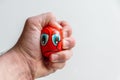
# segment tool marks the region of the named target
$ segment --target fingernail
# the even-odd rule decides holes
[[[61,29],[62,29],[62,27],[59,23],[58,25],[58,22],[54,22],[53,26],[55,26]]]
[[[57,62],[59,57],[57,54],[52,54],[51,58],[52,56],[52,62]]]

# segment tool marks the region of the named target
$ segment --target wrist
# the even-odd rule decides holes
[[[15,48],[14,48],[10,50],[0,57],[0,64],[3,66],[0,66],[0,72],[1,70],[0,75],[2,79],[3,80],[33,80],[31,73],[31,71],[27,63],[27,62],[22,54]]]

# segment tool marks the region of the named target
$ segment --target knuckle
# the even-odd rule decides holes
[[[72,33],[72,29],[69,25],[68,27],[68,35],[69,33],[68,37],[70,37]]]
[[[75,39],[72,37],[70,37],[68,41],[69,42],[69,46],[70,48],[69,49],[73,48],[75,45]]]
[[[63,20],[61,22],[62,27],[63,26],[68,26],[69,24],[67,21]]]
[[[72,33],[72,28],[69,26],[65,26],[63,29],[63,33],[65,33],[67,34],[63,36],[67,37],[70,37]]]
[[[68,25],[68,22],[64,20],[62,22],[63,25]]]
[[[51,12],[47,12],[40,15],[42,16],[46,16],[50,17],[50,16],[54,17],[54,14]]]
[[[30,18],[27,18],[26,23],[29,24],[34,22],[32,21],[34,21],[32,17],[28,17]]]
[[[50,16],[53,16],[53,14],[54,13],[50,12],[45,13]]]
[[[72,37],[71,38],[71,46],[74,47],[76,43],[75,39]]]
[[[27,19],[25,23],[26,26],[30,26],[28,27],[35,25],[33,26],[38,26],[38,21],[37,17],[31,17],[27,18]]]

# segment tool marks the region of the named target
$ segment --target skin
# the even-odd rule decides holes
[[[34,80],[35,78],[39,78],[45,76],[46,76],[54,72],[59,69],[62,69],[65,65],[67,60],[71,58],[72,54],[73,54],[71,49],[73,48],[75,44],[75,40],[74,39],[71,35],[72,34],[72,30],[69,24],[65,21],[57,21],[55,17],[52,13],[48,12],[40,15],[31,17],[26,20],[24,28],[22,33],[18,41],[13,48],[12,48],[4,54],[5,55],[0,56],[0,80]],[[54,54],[53,53],[50,57],[50,61],[44,61],[41,53],[40,46],[40,34],[43,27],[47,25],[55,26],[60,27],[64,28],[63,29],[63,37],[64,35],[63,44],[63,50]]]

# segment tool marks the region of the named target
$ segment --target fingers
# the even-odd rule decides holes
[[[63,51],[55,53],[50,56],[50,63],[49,67],[53,67],[51,68],[55,71],[58,69],[62,69],[65,65],[66,61],[70,59],[72,57],[73,53],[71,50],[71,48],[73,48],[75,44],[75,42],[74,38],[71,37],[72,31],[72,30],[69,24],[65,21],[60,21],[58,22],[61,27],[62,25],[63,33],[63,38],[64,36],[63,41]]]
[[[40,15],[29,17],[26,21],[25,26],[35,26],[39,29],[41,30],[42,28],[43,27],[47,25],[57,25],[58,27],[58,24],[56,22],[56,18],[53,13],[49,12],[48,13],[44,13]]]
[[[59,24],[62,26],[63,30],[63,38],[64,36],[63,43],[63,49],[71,49],[73,46],[74,48],[75,42],[74,38],[71,37],[72,31],[72,30],[68,22],[64,21],[59,21]]]
[[[53,73],[57,71],[55,70],[61,69],[65,66],[65,62],[59,63],[49,62],[51,63],[47,64],[47,71],[48,69],[50,73]]]
[[[59,26],[60,27],[57,22],[56,19],[56,18],[53,13],[49,12],[47,13],[45,13],[41,15],[37,15],[40,17],[38,17],[39,19],[39,23],[43,25],[40,25],[43,27],[47,25],[55,26]],[[42,17],[42,18],[41,19],[41,17]]]
[[[50,61],[48,65],[50,65],[48,67],[54,71],[56,71],[58,69],[62,69],[65,65],[66,61],[70,59],[73,54],[71,50],[63,50],[65,51],[58,52],[54,54],[53,53],[50,57]]]
[[[69,38],[64,38],[63,41],[63,49],[65,50],[66,49],[70,49],[74,47],[75,45],[75,41],[73,37],[67,37]]]
[[[65,51],[58,52],[54,54],[53,53],[50,57],[50,61],[53,62],[60,63],[65,62],[70,59],[73,54],[71,50],[63,50]]]
[[[68,22],[64,21],[59,21],[59,23],[63,28],[63,36],[64,38],[69,37],[71,36],[72,32],[71,26],[70,26]]]
[[[51,66],[54,70],[55,71],[58,69],[62,69],[65,65],[65,63],[51,63]]]

